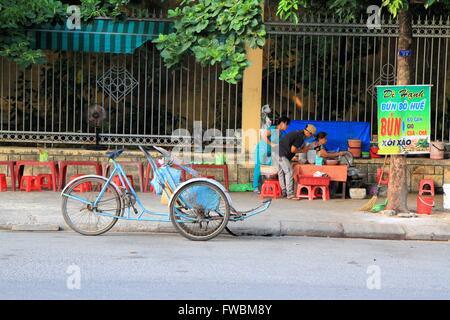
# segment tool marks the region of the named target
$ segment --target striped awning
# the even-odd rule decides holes
[[[96,19],[88,23],[81,23],[81,30],[68,30],[66,25],[42,25],[29,30],[34,41],[32,46],[36,49],[63,51],[68,51],[116,53],[124,53],[128,54],[133,53],[135,49],[141,46],[146,42],[155,38],[161,33],[165,34],[172,32],[172,22],[168,21],[154,20],[133,20],[117,21],[110,19]]]

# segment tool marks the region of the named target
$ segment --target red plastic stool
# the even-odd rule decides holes
[[[119,187],[123,187],[123,186],[119,177],[120,176],[114,176],[112,181]],[[126,175],[127,178],[131,184],[132,188],[135,189],[135,187],[133,179],[131,175]],[[128,185],[127,187],[128,191],[130,191]]]
[[[7,191],[7,186],[6,175],[4,174],[0,174],[0,192]]]
[[[92,191],[92,183],[90,182],[85,182],[87,183],[83,183],[74,188],[74,191],[77,192],[88,192]],[[83,174],[75,174],[77,175],[72,175],[69,179],[69,181],[72,181],[80,177],[85,175]]]
[[[313,186],[309,185],[305,185],[299,184],[297,187],[296,198],[306,198],[310,200],[313,200],[315,197],[313,190]],[[307,193],[302,193],[303,189],[307,189]]]
[[[434,197],[435,196],[435,192],[434,181],[431,179],[422,179],[420,180],[419,191],[419,195],[423,197],[424,193],[428,193],[432,196]],[[430,188],[428,189],[423,188],[428,185]]]
[[[281,197],[282,193],[282,191],[278,180],[265,180],[261,188],[261,192],[260,197],[262,198],[266,197],[277,198]]]
[[[328,188],[331,179],[328,177],[319,177],[300,175],[298,178],[298,185],[296,195],[297,198],[307,198],[308,200],[312,200],[319,196],[318,195],[317,190],[322,190],[322,198],[327,201],[330,197]],[[306,188],[307,193],[302,192]]]
[[[52,175],[50,174],[40,174],[36,176],[36,181],[37,189],[40,191],[42,191],[42,187],[44,187],[48,190],[52,190],[53,188],[52,179]]]
[[[36,186],[36,177],[34,176],[22,176],[20,183],[20,186],[19,190],[22,191],[30,192],[37,189]]]
[[[389,181],[389,173],[387,172],[382,172],[382,168],[377,168],[377,172],[376,181],[377,183],[380,182],[380,185],[388,185]],[[381,181],[380,179],[381,177]]]
[[[329,187],[327,186],[314,186],[313,188],[313,192],[314,198],[320,197],[321,196],[324,201],[326,201],[330,200],[330,196]],[[319,189],[322,192],[318,193]]]

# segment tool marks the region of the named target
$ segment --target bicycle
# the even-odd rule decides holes
[[[142,202],[127,177],[125,172],[116,159],[123,153],[124,149],[108,152],[107,156],[114,166],[109,177],[94,175],[85,175],[71,181],[62,191],[62,213],[65,221],[72,230],[84,235],[100,235],[108,231],[116,224],[119,219],[139,221],[171,222],[177,231],[185,237],[191,240],[209,240],[217,236],[225,229],[231,233],[227,227],[229,221],[235,222],[244,220],[268,209],[272,200],[264,201],[259,207],[246,211],[239,211],[234,208],[230,195],[223,185],[212,179],[200,177],[198,173],[189,166],[184,164],[165,149],[153,146],[163,157],[165,163],[159,168],[155,160],[145,148],[138,146],[147,159],[155,176],[156,181],[169,200],[169,213],[155,212],[147,209]],[[177,185],[170,170],[163,170],[176,165],[194,178]],[[115,176],[119,177],[121,188],[113,180]]]

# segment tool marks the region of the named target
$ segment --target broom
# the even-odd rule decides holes
[[[374,206],[376,203],[378,199],[378,196],[380,185],[384,172],[385,165],[386,165],[387,156],[386,154],[384,161],[381,174],[376,188],[375,195],[362,207],[357,210],[360,211],[371,211],[371,210]]]

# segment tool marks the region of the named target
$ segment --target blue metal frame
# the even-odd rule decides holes
[[[122,216],[117,216],[112,214],[104,213],[95,213],[96,215],[116,218],[124,220],[144,221],[163,222],[170,222],[169,214],[167,213],[155,212],[147,209],[140,199],[138,195],[128,179],[122,167],[119,163],[113,160],[114,168],[107,181],[103,187],[94,204],[95,207],[106,191],[106,189],[112,181],[113,177],[117,175],[119,177],[121,184],[136,199],[136,203],[140,210],[137,217],[134,212],[130,206],[124,209],[126,214]],[[162,182],[162,177],[159,175],[156,164],[152,161],[150,164],[154,173],[157,177],[157,180],[160,184],[167,196],[170,198],[169,194]],[[166,217],[162,218],[151,217],[152,216]]]
[[[139,208],[140,212],[136,215],[130,206],[123,209],[126,210],[126,215],[122,215],[118,216],[115,214],[103,212],[104,213],[94,212],[95,215],[133,221],[171,222],[168,213],[155,212],[147,209],[142,202],[127,177],[125,172],[120,164],[115,159],[111,159],[114,166],[113,170],[107,180],[99,194],[93,203],[92,202],[77,196],[64,193],[62,195],[89,205],[96,207],[101,200],[116,174],[119,178],[122,186],[136,199],[136,203]],[[242,221],[266,210],[270,205],[270,201],[264,203],[259,207],[249,211],[242,215],[233,209],[237,214],[234,218],[232,214],[230,217],[230,221]],[[158,170],[155,160],[146,152],[144,153],[155,175],[157,181],[168,198],[171,198],[164,184],[164,180]],[[178,163],[176,164],[183,170],[194,176],[198,173],[193,169]],[[168,171],[169,184],[172,188],[176,187],[175,179]],[[188,217],[183,217],[179,222],[187,222],[190,220]]]

